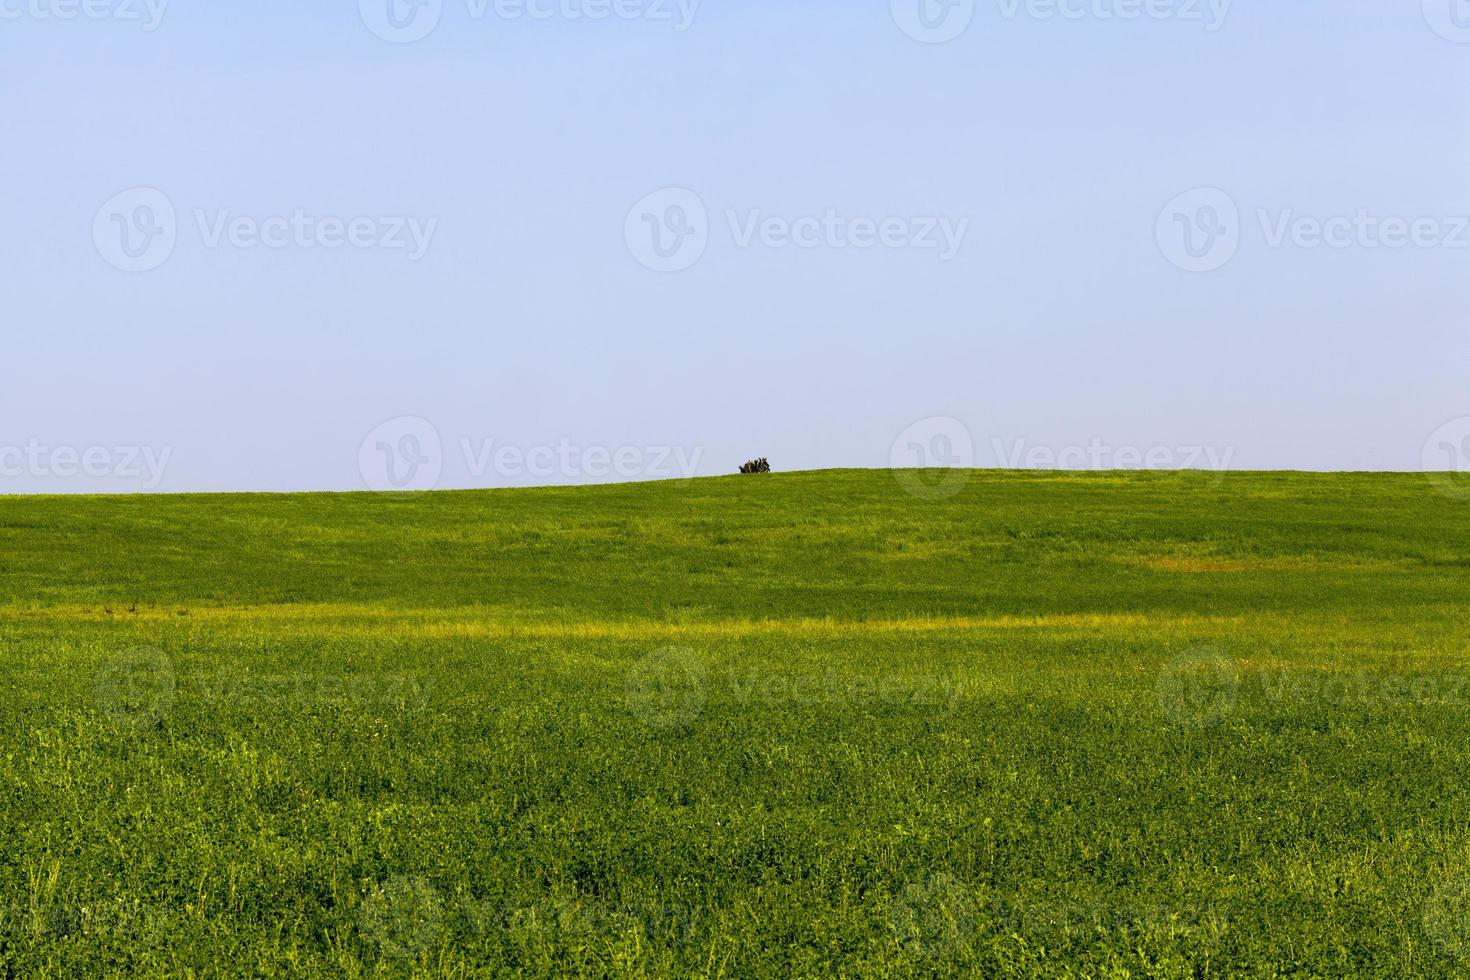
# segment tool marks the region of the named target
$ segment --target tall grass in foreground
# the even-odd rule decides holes
[[[945,500],[912,495],[889,473],[836,472],[617,487],[405,496],[0,498],[0,749],[0,961],[12,975],[179,974],[642,976],[1469,976],[1470,951],[1470,514],[1423,479],[1403,476],[976,474]]]

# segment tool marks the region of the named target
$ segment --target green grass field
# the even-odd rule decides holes
[[[0,639],[6,708],[0,715],[0,960],[12,976],[142,973],[483,976],[1470,976],[1470,507],[1417,476],[977,473],[945,500],[913,495],[891,473],[842,471],[609,487],[389,496],[360,495],[0,498]]]

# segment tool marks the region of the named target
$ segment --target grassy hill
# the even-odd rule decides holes
[[[210,970],[361,975],[912,976],[1470,975],[1470,507],[1412,475],[978,473],[945,500],[912,495],[892,473],[842,471],[605,487],[391,496],[351,495],[0,498],[0,738],[0,963],[18,975]]]

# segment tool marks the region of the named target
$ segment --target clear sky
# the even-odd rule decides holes
[[[0,492],[506,486],[731,472],[755,455],[782,471],[941,458],[984,465],[1211,465],[1256,468],[1413,470],[1470,453],[1470,278],[1470,4],[1455,0],[854,0],[253,0],[0,0],[1,314],[7,359],[0,399]]]

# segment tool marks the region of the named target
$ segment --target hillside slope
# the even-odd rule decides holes
[[[1465,975],[1470,958],[1470,511],[1419,476],[973,473],[955,496],[930,500],[887,471],[838,471],[604,487],[387,496],[355,495],[0,498],[0,681],[8,692],[0,773],[0,962],[17,973],[231,969],[325,974],[722,975]]]

